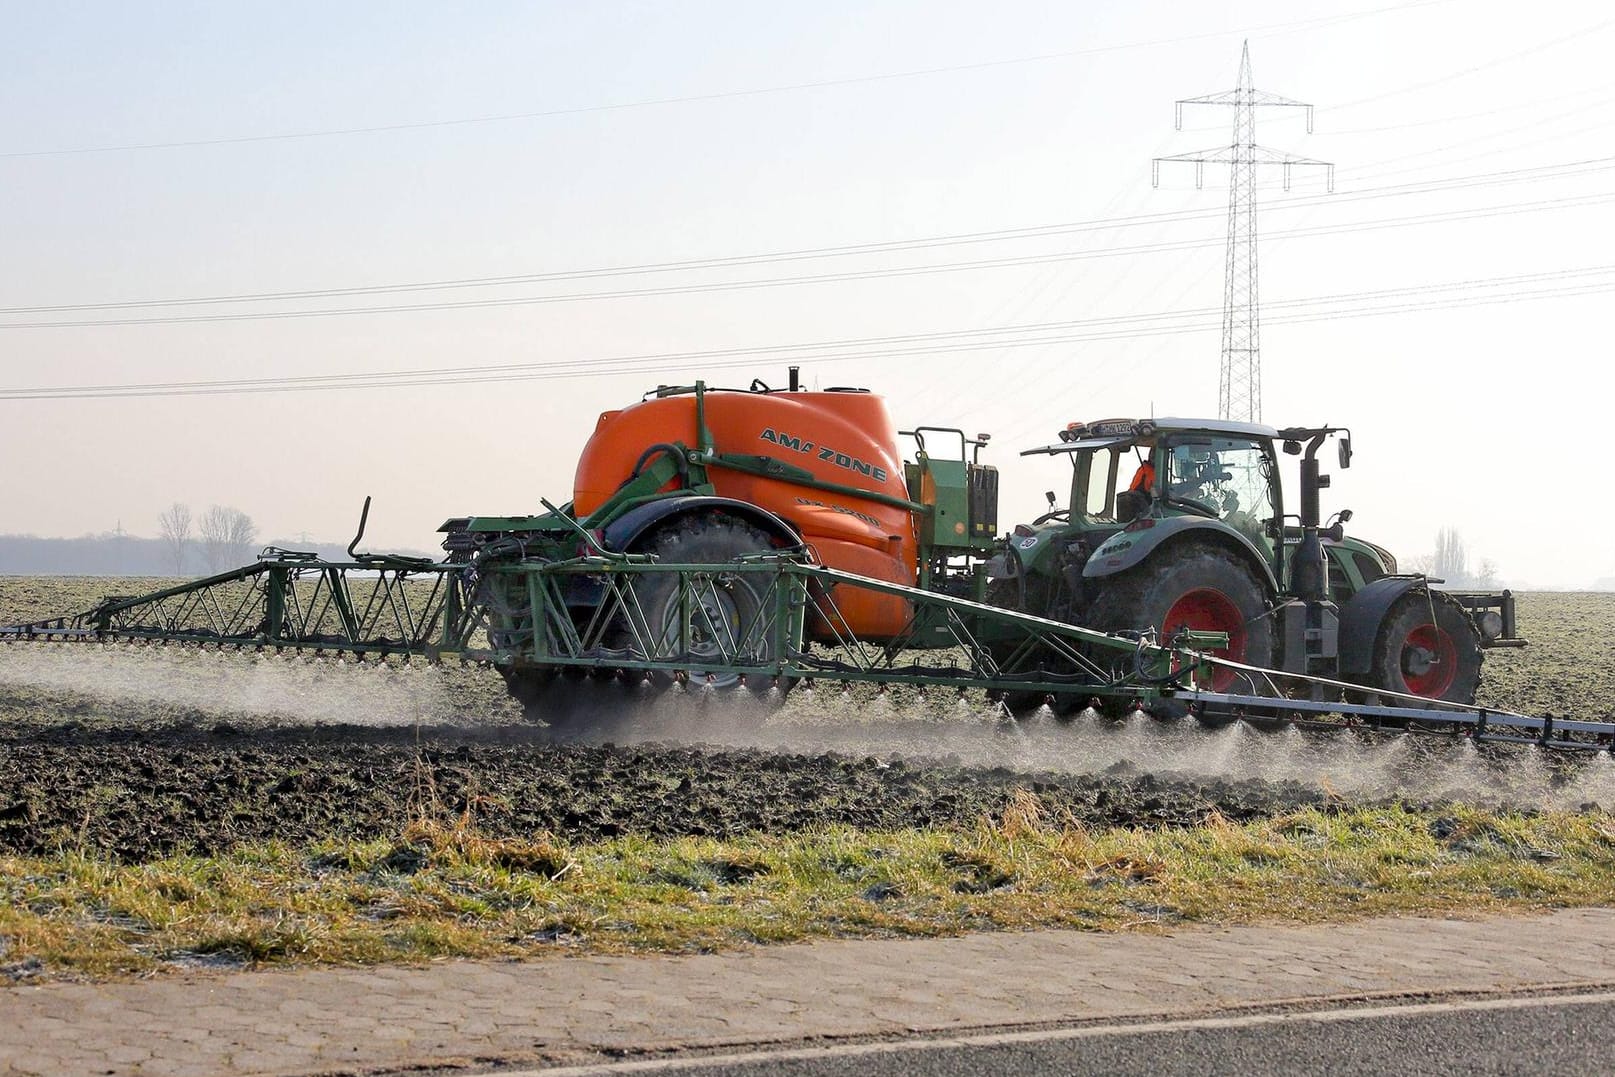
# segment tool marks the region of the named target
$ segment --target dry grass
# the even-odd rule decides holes
[[[1397,809],[1302,813],[1239,826],[1214,815],[1192,830],[1094,830],[1041,816],[1034,798],[1017,798],[1003,817],[965,830],[872,832],[843,829],[724,842],[693,839],[656,843],[630,838],[571,848],[544,835],[517,841],[486,838],[469,815],[444,823],[422,816],[391,841],[292,848],[270,843],[211,858],[178,857],[137,865],[114,865],[70,851],[48,859],[0,859],[0,970],[14,977],[141,974],[205,961],[228,964],[362,963],[577,952],[699,951],[828,936],[944,935],[973,930],[1072,927],[1105,931],[1152,929],[1172,924],[1332,919],[1386,913],[1483,912],[1604,903],[1615,890],[1615,821],[1603,814],[1499,814],[1463,808],[1440,816]]]

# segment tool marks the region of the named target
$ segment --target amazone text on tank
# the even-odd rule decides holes
[[[839,467],[870,477],[881,483],[887,482],[888,472],[882,467],[868,463],[826,446],[815,446],[813,442],[804,440],[772,428],[765,428],[760,435],[760,439],[809,456],[816,451],[818,460],[829,462]]]

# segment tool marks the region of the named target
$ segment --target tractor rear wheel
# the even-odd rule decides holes
[[[1419,590],[1405,595],[1392,605],[1377,631],[1368,680],[1375,688],[1466,705],[1473,703],[1479,685],[1483,656],[1479,634],[1464,608],[1440,592]],[[1402,701],[1387,701],[1400,705],[1418,706]]]
[[[622,625],[622,644],[632,653],[666,655],[679,651],[682,639],[689,642],[682,661],[687,661],[691,685],[710,685],[721,692],[743,689],[760,698],[767,698],[776,686],[783,697],[791,686],[783,677],[777,686],[757,678],[747,681],[731,668],[738,664],[766,664],[778,659],[776,638],[768,623],[772,613],[769,579],[765,574],[715,571],[687,576],[688,589],[681,603],[679,580],[674,574],[652,574],[642,577],[636,593],[651,638],[643,639]],[[770,536],[756,527],[727,515],[689,517],[655,533],[648,541],[636,547],[635,552],[654,554],[661,563],[721,566],[747,556],[773,552],[777,547]],[[655,674],[652,681],[665,685],[672,680],[666,674]]]
[[[1158,642],[1165,646],[1180,628],[1228,633],[1229,646],[1207,652],[1214,656],[1261,667],[1271,666],[1274,655],[1272,620],[1265,588],[1251,568],[1233,554],[1221,548],[1201,543],[1191,543],[1159,550],[1142,564],[1106,582],[1088,616],[1089,626],[1108,632],[1156,628]],[[1211,682],[1213,692],[1237,691],[1242,686],[1239,672],[1218,667]]]

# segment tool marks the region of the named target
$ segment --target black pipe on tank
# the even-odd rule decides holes
[[[789,367],[789,392],[796,392],[800,390],[799,367],[794,365]]]

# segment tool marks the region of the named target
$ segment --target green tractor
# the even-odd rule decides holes
[[[1015,528],[988,566],[990,600],[999,605],[1109,632],[1152,633],[1164,643],[1183,630],[1227,633],[1228,645],[1214,654],[1235,662],[1351,684],[1342,694],[1368,700],[1382,692],[1467,704],[1474,701],[1485,647],[1524,644],[1516,635],[1511,593],[1455,593],[1432,586],[1443,581],[1399,572],[1395,557],[1377,545],[1344,535],[1349,509],[1321,522],[1318,491],[1330,486],[1316,453],[1332,437],[1337,437],[1339,465],[1350,466],[1350,431],[1333,427],[1276,429],[1265,425],[1213,420],[1163,418],[1074,424],[1060,432],[1059,442],[1021,454],[1065,456],[1073,467],[1067,508],[1049,492],[1050,512]],[[1220,666],[1211,690],[1223,693],[1250,692],[1262,674]],[[1291,510],[1280,482],[1279,453],[1301,456],[1299,503]]]

